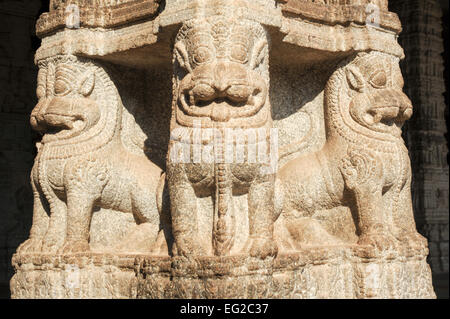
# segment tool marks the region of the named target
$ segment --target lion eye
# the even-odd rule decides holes
[[[67,82],[61,79],[57,79],[55,83],[54,88],[55,95],[59,95],[59,96],[63,95],[67,95],[70,91],[70,88]]]
[[[387,82],[387,77],[385,72],[384,71],[380,71],[376,73],[370,78],[370,81],[369,81],[372,86],[376,88],[381,88],[386,86]]]
[[[247,48],[243,45],[241,44],[237,44],[239,45],[235,45],[231,50],[231,59],[237,62],[244,64],[247,62],[248,58],[248,52]]]
[[[196,64],[202,64],[210,62],[212,59],[212,54],[211,50],[207,47],[200,47],[196,49],[193,55],[193,62]]]

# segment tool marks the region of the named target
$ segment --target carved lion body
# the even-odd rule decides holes
[[[133,214],[137,223],[143,225],[152,233],[151,240],[155,240],[159,229],[159,216],[155,195],[161,174],[161,170],[144,156],[134,155],[125,148],[120,137],[121,117],[122,107],[118,93],[108,76],[102,69],[93,65],[86,65],[73,59],[58,61],[55,69],[51,63],[47,69],[42,68],[39,77],[38,93],[39,103],[32,112],[31,121],[33,128],[40,131],[44,134],[32,172],[31,177],[35,200],[34,207],[34,221],[29,240],[20,247],[20,251],[37,251],[54,252],[59,249],[63,252],[77,252],[89,250],[89,232],[92,215],[94,208],[105,208]]]
[[[355,213],[360,245],[368,244],[383,249],[391,247],[397,239],[412,245],[423,246],[424,240],[416,231],[410,199],[411,168],[407,150],[401,136],[401,126],[412,114],[412,104],[402,91],[403,83],[398,64],[390,58],[377,53],[365,54],[360,55],[349,64],[337,70],[329,81],[325,91],[325,115],[327,140],[322,150],[316,153],[299,157],[286,164],[279,172],[278,176],[283,194],[282,214],[277,223],[278,231],[285,232],[284,245],[286,249],[297,248],[306,237],[315,237],[318,243],[325,242],[329,236],[312,218],[315,212],[342,206],[350,207]]]
[[[228,255],[234,243],[235,221],[233,202],[233,194],[248,194],[250,238],[243,250],[249,250],[250,254],[264,257],[276,255],[276,247],[273,241],[273,198],[274,174],[263,173],[259,163],[250,163],[247,156],[241,163],[236,163],[234,159],[226,161],[227,146],[225,142],[226,129],[260,129],[264,131],[262,139],[266,142],[272,124],[270,103],[268,96],[268,44],[266,31],[260,25],[247,20],[239,21],[233,18],[212,18],[195,20],[185,24],[179,32],[175,45],[175,57],[176,67],[175,94],[167,170],[176,253],[184,256],[209,254],[207,250],[208,245],[202,242],[197,231],[197,197],[212,197],[214,201],[213,242],[213,255]],[[177,156],[180,149],[203,153],[210,146],[216,156],[209,162],[202,159],[196,162],[193,154],[181,162]],[[213,132],[208,140],[193,141],[196,129]],[[244,140],[241,145],[245,148],[252,143]]]

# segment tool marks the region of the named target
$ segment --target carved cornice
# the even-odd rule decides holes
[[[317,3],[311,0],[285,0],[282,6],[282,11],[285,16],[291,16],[324,23],[331,25],[341,24],[342,25],[347,25],[350,23],[365,25],[369,14],[371,13],[367,6],[372,3],[367,0],[328,0],[323,3]],[[397,14],[388,11],[387,6],[387,1],[379,1],[380,15],[379,20],[380,28],[390,30],[400,34],[402,29],[400,21]]]
[[[173,32],[173,28],[188,20],[201,16],[206,17],[224,13],[237,15],[242,19],[249,19],[279,32],[283,42],[297,46],[322,52],[345,52],[373,50],[383,52],[399,57],[403,57],[403,51],[397,42],[397,37],[401,30],[401,26],[397,14],[387,11],[387,1],[379,0],[370,2],[379,6],[380,10],[379,22],[377,26],[367,24],[367,18],[371,11],[366,12],[368,0],[326,0],[319,3],[308,0],[241,0],[237,1],[213,0],[208,1],[192,0],[175,0],[163,2],[159,0],[108,0],[99,2],[95,0],[54,0],[51,5],[50,12],[42,15],[38,21],[36,29],[39,37],[43,38],[42,45],[35,56],[37,61],[59,54],[70,54],[90,56],[105,56],[112,53],[123,52],[136,48],[142,48],[153,45],[162,46],[168,51],[167,43],[161,42],[158,35],[166,30]],[[71,13],[65,9],[72,4],[76,4],[80,10],[80,28],[66,28],[66,20]],[[144,56],[138,61],[152,61]],[[151,56],[155,53],[147,52]]]
[[[75,0],[64,2],[60,0],[56,0],[52,2],[50,12],[42,14],[37,22],[36,29],[36,33],[41,38],[48,34],[65,28],[67,19],[72,12],[66,8],[71,5],[75,5],[79,7],[80,23],[80,27],[89,28],[111,28],[146,18],[153,17],[157,14],[160,6],[161,0],[114,0],[104,1],[100,4],[92,0]]]

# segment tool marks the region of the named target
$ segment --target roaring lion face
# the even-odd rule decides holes
[[[74,65],[62,64],[58,64],[55,69],[52,64],[40,70],[38,77],[37,95],[39,102],[33,110],[30,119],[31,126],[36,130],[44,134],[42,142],[47,142],[71,138],[80,134],[93,126],[99,121],[100,115],[100,111],[96,102],[90,98],[95,86],[95,75],[93,71],[87,71],[83,72]]]
[[[233,119],[252,117],[260,111],[267,102],[268,84],[259,67],[266,62],[268,44],[264,29],[257,24],[249,21],[239,21],[223,18],[215,18],[201,21],[186,25],[180,30],[175,47],[175,58],[183,72],[178,88],[178,108],[188,117],[199,117],[208,118],[214,122],[227,122]]]
[[[350,87],[354,92],[349,107],[350,115],[357,123],[374,131],[391,134],[395,136],[401,136],[401,128],[406,120],[412,116],[412,104],[408,97],[402,92],[403,84],[403,78],[398,63],[395,63],[391,58],[377,55],[366,55],[353,63],[346,68],[347,81]]]

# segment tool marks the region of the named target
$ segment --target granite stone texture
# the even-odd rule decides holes
[[[428,243],[416,230],[411,195],[411,163],[402,135],[402,126],[413,114],[413,104],[403,91],[403,79],[399,64],[404,54],[396,39],[401,28],[397,15],[388,11],[387,1],[363,1],[183,0],[63,1],[55,1],[37,23],[37,34],[44,39],[35,57],[39,70],[37,85],[38,102],[30,116],[31,127],[43,135],[30,177],[34,197],[33,222],[29,237],[18,249],[12,261],[16,271],[11,281],[12,298],[435,298],[427,259]]]

